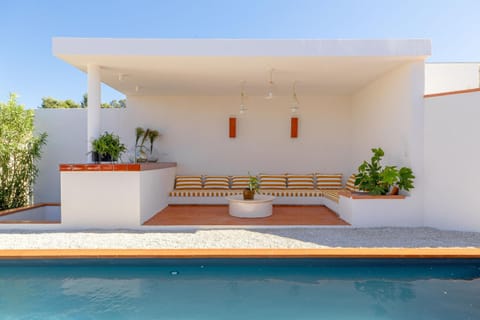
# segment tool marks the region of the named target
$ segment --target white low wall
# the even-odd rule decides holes
[[[419,215],[416,210],[416,201],[410,197],[403,199],[356,199],[340,196],[340,200],[338,210],[340,217],[349,223],[354,227],[414,227],[423,226],[423,215]]]
[[[92,172],[84,171],[61,171],[61,204],[62,228],[76,229],[97,228],[113,229],[124,228],[138,228],[144,222],[167,206],[168,193],[173,187],[175,172],[175,167],[144,171],[112,171],[108,172],[96,171]]]
[[[480,198],[478,194],[478,186],[480,179],[480,172],[478,168],[480,161],[480,127],[479,123],[480,115],[480,92],[452,95],[429,98],[425,100],[425,219],[426,225],[442,229],[474,231],[480,232]]]
[[[174,186],[176,172],[176,168],[167,168],[159,170],[140,171],[140,223],[142,224],[164,208],[168,206],[168,197],[171,190],[173,190]]]

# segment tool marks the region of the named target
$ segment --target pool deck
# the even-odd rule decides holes
[[[429,228],[357,228],[338,226],[332,227],[268,229],[203,229],[151,231],[125,230],[45,231],[41,232],[12,230],[0,232],[0,259],[90,258],[271,258],[290,258],[294,257],[327,258],[355,257],[376,258],[480,258],[480,233],[470,232],[447,231]]]
[[[110,259],[115,258],[120,259],[143,258],[173,258],[177,259],[198,258],[480,258],[480,248],[334,248],[326,249],[78,249],[0,250],[0,259]]]

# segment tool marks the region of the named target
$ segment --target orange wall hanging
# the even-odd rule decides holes
[[[234,117],[230,117],[229,120],[229,138],[235,138],[236,136],[236,118]]]
[[[291,138],[297,138],[298,136],[298,117],[292,117],[291,120]]]

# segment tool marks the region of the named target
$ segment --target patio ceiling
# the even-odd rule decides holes
[[[245,88],[247,95],[264,95],[267,89],[270,69],[274,69],[273,78],[278,96],[291,94],[293,81],[297,81],[297,92],[304,95],[331,94],[352,94],[381,75],[402,64],[414,61],[423,60],[430,55],[430,41],[426,40],[222,40],[160,39],[97,39],[75,38],[53,38],[53,54],[86,73],[88,63],[101,66],[101,81],[126,95],[239,95],[241,81],[246,80]]]

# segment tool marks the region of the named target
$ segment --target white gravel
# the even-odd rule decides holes
[[[0,249],[70,249],[81,248],[90,249],[101,248],[124,249],[169,249],[192,248],[317,248],[342,247],[480,247],[480,233],[470,232],[443,231],[431,228],[285,228],[280,229],[223,229],[176,231],[162,231],[148,232],[120,230],[116,231],[98,231],[66,232],[0,231]]]

